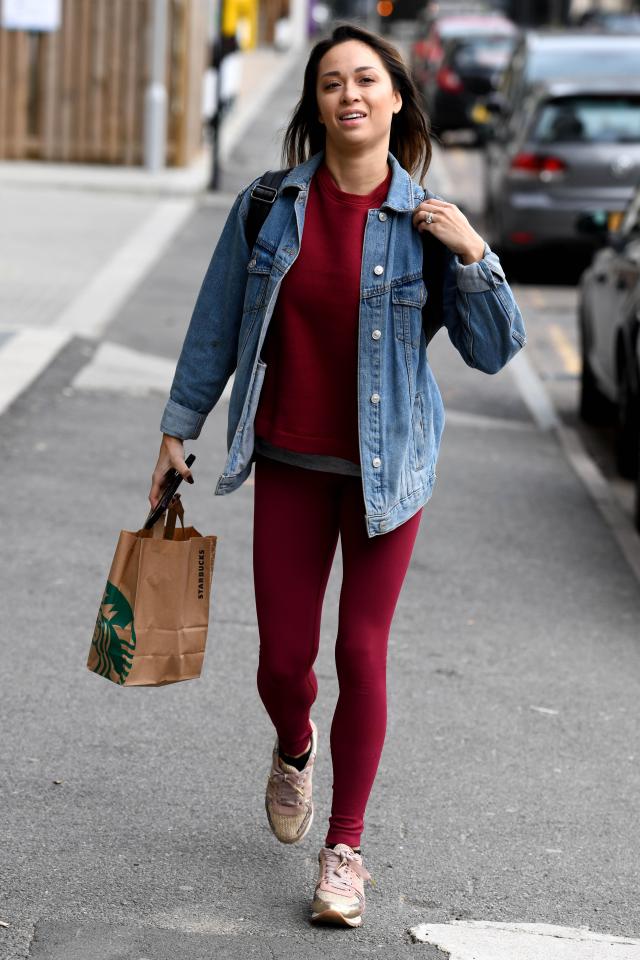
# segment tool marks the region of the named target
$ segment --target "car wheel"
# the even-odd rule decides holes
[[[603,395],[598,386],[587,356],[585,344],[584,331],[582,331],[582,367],[580,383],[579,408],[579,415],[585,422],[593,424],[600,424],[609,420],[611,412],[611,406],[607,398]]]
[[[621,476],[630,479],[634,479],[638,471],[638,451],[640,430],[638,416],[638,403],[632,392],[626,365],[623,365],[619,379],[616,433],[615,443],[617,468]]]
[[[636,476],[635,506],[634,517],[634,522],[637,532],[640,533],[640,469],[639,469]],[[638,459],[640,463],[640,436],[638,442]]]

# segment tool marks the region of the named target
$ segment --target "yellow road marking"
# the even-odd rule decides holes
[[[534,306],[538,308],[542,308],[546,305],[546,301],[543,295],[540,290],[534,287],[529,290],[530,294],[531,300]]]
[[[581,360],[578,352],[565,333],[562,328],[555,324],[549,324],[548,328],[551,341],[553,346],[563,363],[566,372],[575,375],[579,374],[581,370]]]

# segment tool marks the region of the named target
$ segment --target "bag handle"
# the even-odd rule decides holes
[[[184,510],[179,493],[176,493],[174,497],[170,503],[165,515],[162,516],[157,520],[152,529],[152,537],[156,539],[162,539],[173,540],[175,531],[176,521],[177,517],[180,521],[181,526],[184,535]]]

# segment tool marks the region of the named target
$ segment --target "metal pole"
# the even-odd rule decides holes
[[[144,105],[144,165],[150,172],[164,168],[166,163],[167,120],[167,93],[165,85],[165,76],[168,6],[168,0],[152,0],[152,18],[149,48],[150,81],[145,92]]]

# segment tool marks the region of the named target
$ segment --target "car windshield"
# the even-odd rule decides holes
[[[502,34],[506,36],[511,36],[512,32],[508,26],[502,29],[494,23],[488,21],[468,22],[454,21],[456,22],[444,23],[439,24],[439,34],[444,39],[450,39],[458,37],[463,38],[477,34],[486,36],[493,34]]]
[[[573,142],[592,143],[640,143],[640,96],[624,95],[609,96],[579,96],[558,98],[544,104],[539,113],[532,135],[533,140],[540,143]]]
[[[533,81],[548,78],[558,77],[589,78],[595,75],[600,78],[632,76],[636,76],[640,59],[640,42],[632,44],[607,47],[579,48],[557,47],[533,51],[527,70],[528,80]]]
[[[451,55],[452,62],[458,69],[463,70],[472,67],[485,67],[492,69],[504,67],[508,60],[514,44],[514,38],[507,36],[498,35],[478,37],[455,45]]]

